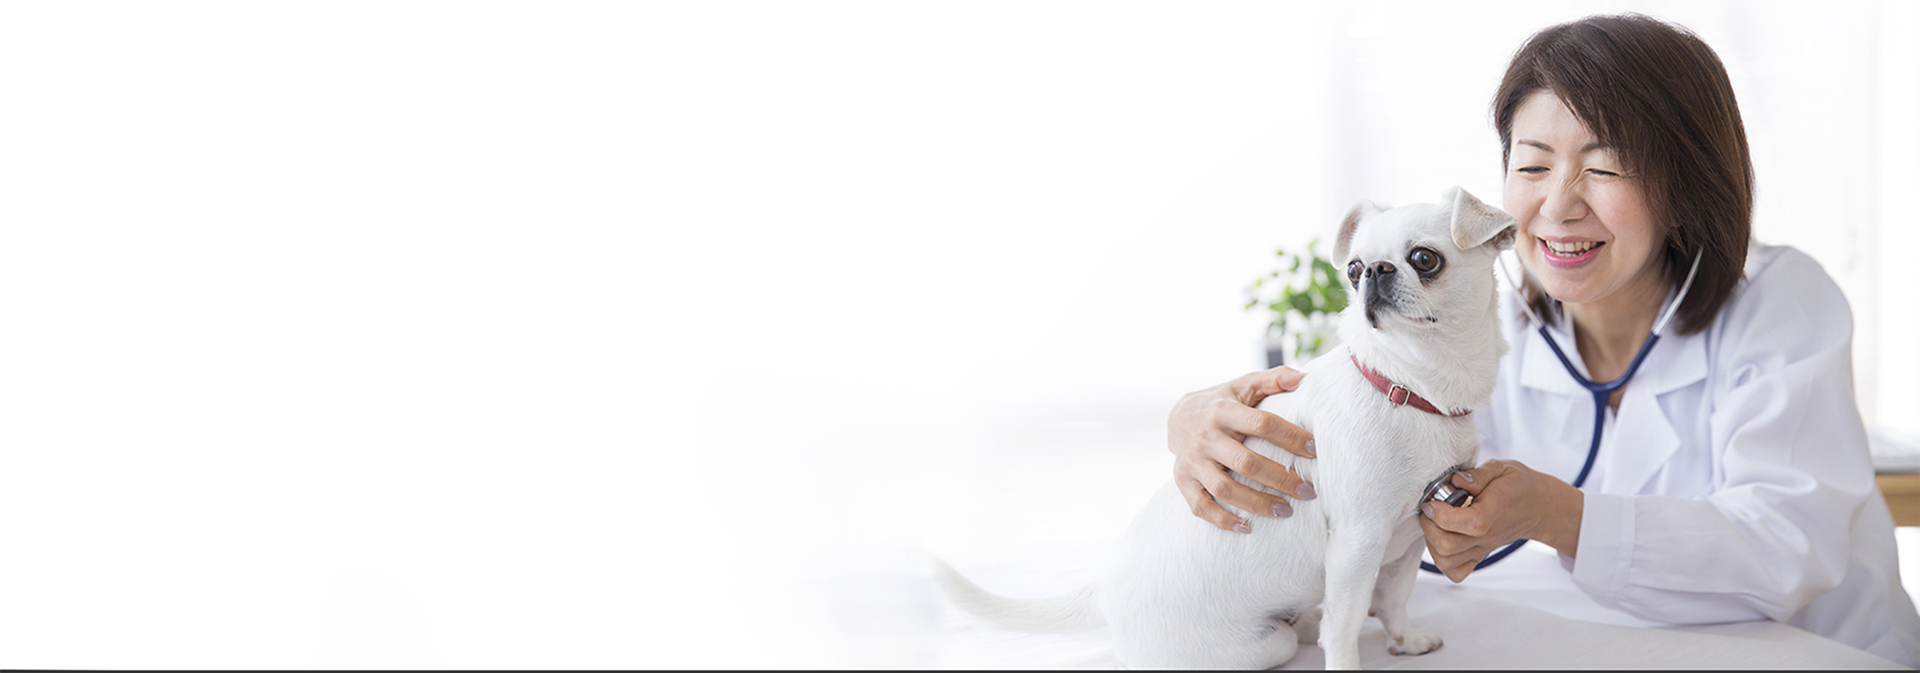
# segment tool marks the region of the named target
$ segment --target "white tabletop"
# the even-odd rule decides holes
[[[1360,643],[1365,668],[1422,669],[1590,668],[1735,669],[1899,669],[1896,663],[1784,624],[1765,622],[1686,626],[1627,626],[1635,619],[1602,611],[1587,615],[1571,610],[1548,589],[1512,579],[1526,573],[1495,574],[1496,568],[1459,586],[1437,576],[1422,576],[1408,609],[1414,624],[1442,635],[1445,646],[1424,656],[1391,656],[1378,621],[1370,619]],[[954,668],[1118,668],[1107,633],[1035,634],[1007,631],[983,625],[949,604],[926,572],[903,572],[904,553],[900,563],[869,565],[870,571],[822,578],[810,595],[837,641],[840,662],[858,666]],[[955,566],[982,586],[1010,596],[1043,596],[1079,588],[1097,573],[1111,541],[1084,541],[1042,550],[1023,558]],[[1324,652],[1316,645],[1304,645],[1284,669],[1322,669]],[[1549,554],[1522,553],[1507,560],[1517,566],[1555,562]],[[1533,607],[1544,603],[1559,605],[1558,614]]]
[[[988,590],[1010,596],[1039,597],[1076,590],[1094,579],[1141,502],[1167,479],[1163,411],[1146,408],[1113,414],[1113,421],[1056,424],[974,423],[956,435],[934,435],[912,453],[879,446],[867,459],[828,461],[817,473],[795,472],[795,483],[810,483],[868,463],[887,468],[860,483],[894,487],[876,515],[865,492],[823,520],[844,530],[832,536],[816,523],[765,561],[792,569],[788,595],[758,598],[749,605],[783,607],[768,638],[813,655],[792,659],[824,667],[954,668],[1112,668],[1118,666],[1106,633],[1028,634],[990,628],[954,608],[934,585],[924,555],[931,550]],[[1439,633],[1447,644],[1423,657],[1389,656],[1377,620],[1370,620],[1363,636],[1362,663],[1369,668],[1899,668],[1893,662],[1783,624],[1765,622],[1678,627],[1654,625],[1570,597],[1556,554],[1529,546],[1497,566],[1477,572],[1460,586],[1437,576],[1423,576],[1408,606],[1415,625]],[[1317,646],[1305,645],[1284,668],[1321,668],[1324,656]],[[874,517],[897,512],[892,525],[877,525]],[[794,547],[812,541],[812,553]]]

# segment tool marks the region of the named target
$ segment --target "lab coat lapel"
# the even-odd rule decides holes
[[[1521,332],[1525,340],[1520,381],[1523,386],[1583,400],[1590,399],[1589,393],[1569,376],[1565,368],[1537,330],[1529,329]],[[1564,332],[1549,329],[1562,344],[1562,348],[1573,349],[1572,341]],[[1585,376],[1584,364],[1579,361],[1577,351],[1569,350],[1569,356],[1581,374]]]
[[[1615,436],[1604,440],[1599,461],[1602,468],[1598,492],[1625,495],[1639,494],[1649,480],[1665,466],[1679,448],[1680,438],[1660,401],[1660,397],[1705,379],[1706,371],[1704,334],[1683,335],[1672,334],[1661,339],[1628,386],[1612,430]]]

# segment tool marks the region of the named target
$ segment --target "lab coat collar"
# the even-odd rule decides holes
[[[1669,325],[1668,332],[1649,354],[1627,387],[1616,422],[1602,446],[1597,482],[1586,484],[1591,491],[1619,494],[1636,494],[1669,461],[1679,446],[1679,437],[1657,398],[1707,378],[1705,334],[1679,335],[1676,325]],[[1592,422],[1590,393],[1569,376],[1560,362],[1535,330],[1526,330],[1527,340],[1520,379],[1523,386],[1573,398],[1567,402],[1578,409],[1569,414],[1569,422],[1580,426],[1580,430],[1571,434],[1588,441]],[[1556,325],[1548,328],[1582,376],[1589,375],[1571,336]],[[1584,440],[1577,449],[1586,449]]]
[[[1627,397],[1640,393],[1661,394],[1687,386],[1706,377],[1704,332],[1682,336],[1676,323],[1670,325],[1627,387]],[[1590,393],[1570,377],[1558,358],[1530,324],[1521,334],[1525,341],[1520,382],[1527,387],[1590,400]],[[1570,329],[1571,321],[1561,316],[1547,328],[1581,376],[1591,378]]]

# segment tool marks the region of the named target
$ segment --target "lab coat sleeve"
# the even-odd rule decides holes
[[[1587,493],[1572,579],[1600,604],[1646,619],[1674,623],[1704,623],[1763,619],[1782,620],[1841,582],[1848,566],[1851,525],[1875,491],[1866,434],[1853,394],[1850,353],[1851,317],[1843,294],[1811,258],[1790,249],[1749,280],[1723,312],[1709,342],[1709,424],[1715,471],[1713,492],[1697,498]]]

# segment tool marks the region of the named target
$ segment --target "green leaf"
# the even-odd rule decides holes
[[[1311,315],[1314,311],[1313,299],[1311,295],[1303,294],[1296,294],[1289,298],[1289,304],[1293,309],[1298,311],[1303,315]]]

